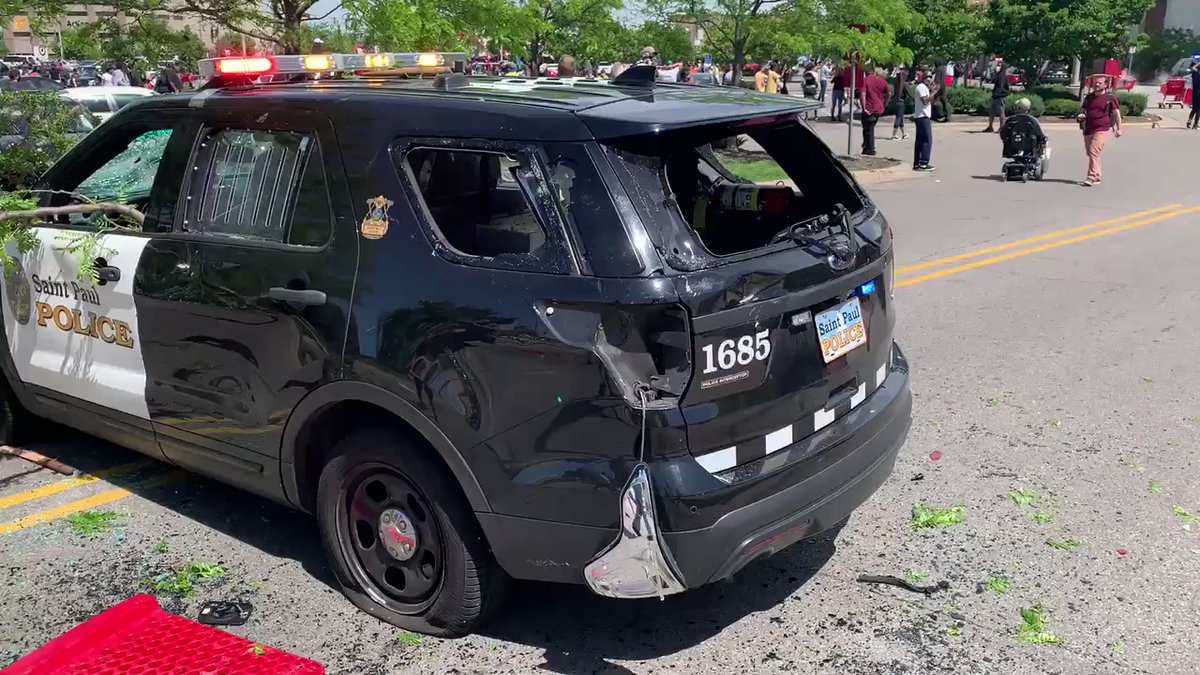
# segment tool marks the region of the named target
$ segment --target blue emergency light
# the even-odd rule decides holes
[[[875,290],[876,285],[874,280],[867,282],[860,286],[859,291],[859,295],[863,296],[867,296],[873,293]]]

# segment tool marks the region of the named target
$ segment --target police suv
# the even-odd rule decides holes
[[[656,82],[652,65],[632,68],[613,80],[467,77],[462,54],[327,54],[212,59],[201,65],[209,85],[196,94],[147,98],[122,110],[60,160],[40,183],[43,207],[120,201],[137,209],[141,226],[113,230],[90,213],[61,214],[37,223],[38,248],[22,253],[4,283],[6,438],[18,432],[22,414],[48,418],[315,515],[330,564],[348,599],[376,617],[409,629],[450,637],[471,632],[496,604],[510,578],[586,584],[598,594],[621,598],[662,597],[730,577],[747,564],[840,523],[888,478],[911,421],[907,363],[893,340],[892,233],[880,211],[798,116],[815,104],[802,99]],[[85,261],[62,243],[106,228]],[[765,184],[740,177],[764,166],[778,173]]]

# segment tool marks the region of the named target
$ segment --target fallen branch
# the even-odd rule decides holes
[[[75,469],[72,467],[55,459],[47,457],[38,453],[31,451],[4,445],[0,445],[0,455],[6,455],[16,457],[37,465],[65,475],[71,475],[75,473]]]
[[[32,219],[77,214],[82,214],[102,212],[120,214],[135,220],[140,227],[144,222],[144,214],[135,208],[127,205],[114,203],[96,203],[92,204],[82,204],[54,207],[42,207],[26,210],[0,212],[0,221],[11,219]]]

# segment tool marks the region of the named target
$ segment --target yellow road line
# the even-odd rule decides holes
[[[116,502],[133,495],[130,490],[119,488],[102,493],[57,507],[34,513],[9,523],[0,524],[0,536],[27,529],[80,512],[85,511]],[[177,471],[165,474],[140,483],[136,489],[157,487],[178,480],[187,474]]]
[[[917,277],[901,280],[896,283],[897,288],[908,286],[923,282],[948,276],[1044,251],[1152,224],[1187,214],[1200,212],[1200,207],[1193,207],[1168,213],[1151,218],[1051,243],[942,270]]]
[[[19,493],[0,497],[0,509],[8,508],[41,498],[51,496],[81,486],[90,484],[105,479],[133,472],[151,465],[149,461],[136,461],[88,474],[63,480],[59,482],[43,486]]]
[[[978,257],[1001,251],[1081,232],[1139,218],[1180,208],[1182,204],[1174,204],[1162,207],[1090,224],[1049,233],[1001,245],[991,247],[975,251],[899,268],[895,270],[895,275],[899,276],[912,273],[920,270]]]

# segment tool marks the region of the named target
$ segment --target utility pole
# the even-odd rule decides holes
[[[847,149],[846,156],[849,157],[852,153],[853,114],[855,97],[857,68],[858,66],[858,52],[853,52],[851,59],[851,71],[850,95],[846,105],[849,110],[847,125]]]

